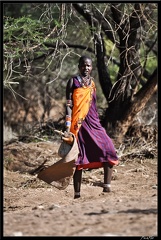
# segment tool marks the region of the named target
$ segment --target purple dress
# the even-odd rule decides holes
[[[79,153],[78,158],[76,162],[76,165],[81,165],[88,164],[88,168],[94,168],[101,167],[103,162],[109,162],[109,164],[113,165],[117,165],[118,163],[118,159],[114,145],[111,139],[107,134],[105,130],[101,125],[97,109],[96,102],[96,91],[94,91],[92,100],[90,108],[79,130],[78,135],[78,139],[77,141],[79,149]],[[77,78],[73,78],[74,89],[80,87],[81,87],[81,85]],[[82,168],[86,168],[85,166]]]

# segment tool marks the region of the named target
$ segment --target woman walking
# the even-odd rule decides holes
[[[86,56],[82,56],[79,60],[78,67],[79,71],[79,75],[77,75],[68,80],[66,91],[66,117],[65,124],[67,132],[72,132],[75,136],[77,140],[79,150],[79,154],[77,159],[75,163],[76,167],[73,177],[74,189],[74,198],[79,198],[80,196],[82,176],[82,169],[91,169],[103,167],[104,171],[103,188],[103,192],[111,192],[111,181],[113,169],[113,166],[118,164],[118,158],[112,141],[100,123],[99,117],[96,104],[96,89],[95,85],[94,80],[91,76],[92,66],[92,61],[90,57]]]

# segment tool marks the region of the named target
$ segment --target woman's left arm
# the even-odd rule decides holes
[[[65,123],[66,131],[69,132],[70,132],[70,130],[72,119],[72,111],[73,103],[72,99],[73,89],[73,78],[69,79],[67,84],[66,91],[66,112]]]

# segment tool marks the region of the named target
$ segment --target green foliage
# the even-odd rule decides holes
[[[115,64],[112,63],[114,62],[110,62],[108,66],[108,69],[110,76],[112,84],[113,82],[114,84],[117,78],[118,72],[119,67]]]
[[[157,59],[155,55],[151,53],[149,53],[146,65],[146,67],[148,70],[150,74],[152,74],[154,70],[157,66],[158,62],[157,64]]]
[[[105,40],[105,43],[106,53],[108,57],[107,64],[108,69],[112,83],[114,83],[116,81],[119,68],[119,62],[118,65],[114,63],[114,61],[117,62],[119,58],[119,51],[113,43],[109,40]]]
[[[22,53],[22,51],[29,51],[30,47],[33,47],[33,45],[41,44],[44,42],[44,38],[46,37],[49,32],[48,26],[43,23],[42,21],[38,20],[34,20],[29,17],[30,16],[27,17],[23,16],[23,17],[16,19],[10,18],[6,18],[4,22],[4,47],[5,53],[4,55],[9,52],[11,53],[13,57],[20,57],[20,53]]]
[[[59,4],[38,3],[20,3],[8,4],[4,4],[3,29],[3,38],[5,69],[3,69],[8,71],[10,62],[12,62],[12,69],[14,69],[14,64],[16,65],[22,61],[31,60],[35,57],[39,57],[43,55],[48,53],[49,48],[44,45],[44,42],[52,43],[53,44],[59,37],[56,32],[62,27],[62,23],[59,17]],[[55,31],[52,30],[55,29]]]
[[[155,69],[156,69],[158,64],[158,60],[156,54],[155,55],[152,51],[148,51],[149,49],[144,46],[146,45],[142,44],[140,48],[140,61],[143,68],[144,69],[145,69],[150,73],[148,74],[152,74],[154,70]]]
[[[154,70],[157,66],[158,63],[156,55],[155,56],[152,52],[148,52],[150,53],[148,54],[146,60],[144,56],[145,55],[141,55],[141,59],[142,59],[141,63],[144,68],[144,64],[149,73],[152,74]]]
[[[95,58],[95,44],[93,40],[93,34],[99,30],[97,24],[90,25],[89,23],[83,15],[79,14],[72,8],[72,4],[52,3],[17,3],[11,4],[4,4],[4,33],[3,37],[4,45],[4,76],[8,81],[17,74],[18,76],[16,81],[19,81],[18,77],[26,79],[26,72],[32,74],[30,79],[35,78],[35,76],[39,74],[38,78],[40,83],[40,72],[45,75],[48,82],[52,81],[57,93],[57,88],[60,87],[60,91],[63,93],[63,80],[57,81],[59,85],[58,87],[55,80],[64,79],[65,82],[69,74],[69,76],[77,71],[77,66],[75,67],[75,63],[80,55],[88,53],[93,58]],[[111,12],[111,4],[103,3],[84,4],[87,13],[93,12],[91,16],[95,16],[99,24],[105,19],[105,24],[109,23],[107,28],[107,32],[111,32],[114,38],[112,43],[112,38],[104,35],[105,46],[106,50],[106,63],[112,84],[114,84],[117,78],[120,61],[119,51],[117,46],[119,46],[120,40],[118,36],[118,26],[116,25]],[[157,64],[156,57],[150,53],[148,54],[148,58],[145,63],[146,53],[141,46],[140,55],[143,65],[147,71],[152,72]],[[120,19],[122,16],[122,23],[128,23],[128,17],[133,12],[135,4],[121,4],[119,3],[114,6],[119,9]],[[147,32],[142,40],[145,47],[147,36],[151,42],[152,41],[156,26],[155,21],[149,21],[146,25]],[[100,103],[102,102],[103,96],[102,91],[100,91]],[[149,6],[151,5],[145,5],[150,15],[151,13]],[[28,71],[28,62],[33,71],[34,72]],[[75,48],[69,47],[70,44],[80,46]],[[87,48],[92,50],[88,52]],[[14,85],[14,89],[18,86]],[[154,14],[157,14],[155,9]],[[108,30],[109,25],[111,30]],[[11,67],[12,72],[9,71]],[[63,48],[60,47],[62,44]],[[142,27],[144,30],[144,25]],[[56,99],[56,94],[54,96]]]

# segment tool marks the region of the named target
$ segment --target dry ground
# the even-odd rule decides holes
[[[128,159],[121,161],[119,165],[113,169],[112,192],[103,194],[101,185],[103,178],[103,173],[102,169],[98,169],[83,172],[83,179],[80,199],[73,199],[73,186],[72,179],[66,190],[60,190],[38,179],[36,173],[35,169],[46,161],[45,164],[51,165],[58,160],[57,151],[59,143],[55,142],[26,143],[18,142],[4,146],[4,163],[3,186],[3,236],[65,236],[131,236],[148,237],[148,239],[158,236],[158,208],[157,185],[157,159]]]

